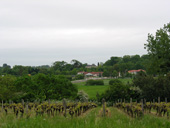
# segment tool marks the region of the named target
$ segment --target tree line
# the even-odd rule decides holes
[[[143,56],[138,55],[134,55],[130,56],[131,55],[126,55],[122,57],[112,57],[104,63],[98,63],[96,67],[88,68],[85,67],[89,64],[85,63],[83,65],[83,63],[77,60],[73,60],[69,63],[68,63],[64,61],[58,61],[54,62],[51,66],[47,65],[39,66],[28,66],[16,65],[11,68],[11,66],[4,63],[2,67],[0,67],[0,75],[11,74],[9,75],[19,76],[28,75],[26,74],[34,75],[40,73],[48,75],[50,74],[59,75],[71,75],[69,76],[77,75],[77,73],[81,71],[90,72],[103,72],[103,76],[108,77],[117,77],[119,74],[120,73],[123,77],[128,75],[128,70],[133,70],[142,69],[147,70],[147,64],[149,60],[149,56],[147,55],[141,55]]]
[[[37,100],[35,99],[46,100],[51,99],[60,100],[64,98],[71,99],[75,99],[77,96],[78,88],[74,85],[64,76],[59,75],[59,76],[54,75],[50,75],[40,74],[40,73],[33,76],[29,76],[27,75],[19,77],[14,76],[10,75],[0,76],[0,100],[9,101],[9,100],[16,101],[21,101],[21,99],[32,101]]]

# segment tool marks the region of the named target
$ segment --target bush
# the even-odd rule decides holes
[[[16,81],[15,82],[16,91],[19,92],[23,92],[23,94],[20,98],[24,99],[25,100],[33,101],[37,99],[46,100],[51,99],[55,99],[60,100],[64,98],[73,99],[74,99],[78,96],[77,95],[78,90],[76,86],[71,83],[66,77],[62,75],[60,76],[39,74],[37,74],[33,76],[26,76],[18,77]]]
[[[89,98],[88,94],[86,93],[82,90],[77,93],[77,98],[75,98],[82,102],[87,102]]]
[[[165,98],[170,97],[170,76],[169,72],[166,76],[159,76],[155,78],[153,76],[149,76],[143,73],[139,73],[141,74],[137,74],[133,81],[133,86],[139,87],[141,89],[142,93],[141,92],[141,97],[146,99],[147,100],[151,101],[156,98],[159,97],[160,97],[163,102]]]
[[[122,83],[120,80],[116,79],[113,79],[109,81],[109,85],[113,85],[117,83],[123,84]]]
[[[84,75],[82,74],[78,75],[76,75],[75,78],[75,80],[79,80],[84,79]]]
[[[130,86],[125,85],[122,83],[114,83],[114,85],[110,85],[108,89],[102,94],[101,93],[100,100],[103,98],[105,98],[106,101],[114,101],[118,99],[129,99],[129,97],[130,97],[128,93],[130,88],[128,87]]]
[[[102,80],[87,80],[86,83],[86,85],[104,85],[104,81]]]

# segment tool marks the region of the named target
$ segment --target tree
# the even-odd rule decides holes
[[[19,76],[25,75],[28,74],[28,67],[26,67],[19,65],[15,65],[12,70],[14,75]]]
[[[139,61],[140,60],[140,56],[138,55],[135,55],[131,56],[131,62],[135,63]]]
[[[82,63],[77,60],[74,59],[70,62],[72,63],[74,68],[80,68],[82,65]]]
[[[151,34],[148,34],[148,38],[147,42],[149,43],[145,44],[145,49],[147,49],[148,53],[149,54],[151,58],[150,65],[152,67],[151,69],[154,73],[165,74],[170,71],[170,56],[169,52],[170,48],[170,23],[166,24],[168,25],[164,25],[164,27],[159,29],[156,33],[155,36]]]
[[[116,64],[121,61],[121,57],[111,57],[109,61],[108,59],[104,64],[104,66],[114,66],[112,65]]]
[[[79,80],[84,79],[84,75],[82,74],[77,75],[75,76],[75,80]]]
[[[54,71],[59,70],[59,71],[63,71],[67,63],[68,62],[62,61],[57,61],[53,63],[52,68]]]
[[[129,86],[125,85],[121,82],[117,82],[119,81],[115,82],[114,84],[108,86],[110,87],[105,91],[106,92],[102,94],[101,97],[101,98],[105,98],[107,102],[108,101],[113,101],[119,99],[129,99],[129,93],[128,95],[129,90]]]
[[[109,85],[113,85],[117,83],[123,84],[121,83],[123,82],[118,79],[113,79],[109,81]]]
[[[10,75],[6,75],[4,76],[0,76],[0,99],[3,100],[10,100],[8,99],[12,100],[15,96],[18,96],[18,94],[16,94],[16,89],[14,85],[14,83],[16,79],[16,77]]]
[[[28,100],[33,101],[36,99],[46,100],[51,99],[55,99],[60,100],[64,98],[67,98],[72,99],[76,98],[77,94],[78,91],[76,86],[71,83],[66,77],[62,76],[49,75],[41,74],[40,73],[33,76],[26,76],[18,77],[15,83],[15,87],[17,88],[17,92],[20,92],[22,95],[21,99],[30,99]]]

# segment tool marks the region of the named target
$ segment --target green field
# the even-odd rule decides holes
[[[90,99],[92,99],[96,98],[97,91],[100,95],[101,94],[106,91],[109,85],[109,81],[111,80],[104,80],[104,85],[102,86],[103,85],[87,86],[86,87],[85,82],[75,83],[73,84],[77,85],[78,89],[78,91],[82,90],[86,92],[89,96]],[[132,83],[132,79],[120,79],[124,84],[129,83],[127,82]]]
[[[120,110],[116,108],[113,107],[108,109],[110,110],[109,116],[105,117],[102,117],[100,113],[101,107],[100,107],[87,111],[88,112],[79,117],[72,117],[74,118],[68,117],[66,118],[62,115],[55,116],[53,117],[43,116],[32,117],[28,119],[24,118],[20,118],[16,119],[15,116],[11,115],[3,115],[3,117],[0,113],[0,127],[3,128],[170,128],[170,120],[167,119],[163,117],[158,117],[154,115],[148,114],[147,114],[140,118],[132,118]]]

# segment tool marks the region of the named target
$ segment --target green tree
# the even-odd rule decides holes
[[[53,71],[60,70],[58,71],[63,71],[64,70],[67,63],[68,62],[62,61],[57,61],[53,63],[52,67]]]
[[[128,95],[129,90],[129,86],[125,85],[121,82],[116,82],[113,84],[108,86],[110,87],[105,91],[106,92],[102,94],[101,97],[102,98],[104,98],[108,101],[114,101],[118,99],[129,99],[129,93]]]
[[[14,75],[19,76],[25,75],[28,74],[28,68],[20,65],[15,65],[12,70]]]
[[[82,63],[77,60],[73,59],[71,62],[74,68],[80,68],[82,65]]]
[[[106,61],[104,64],[104,66],[114,66],[112,65],[116,64],[121,61],[121,57],[111,57],[110,60]]]
[[[28,99],[31,101],[38,99],[46,100],[49,99],[56,99],[60,100],[64,98],[67,98],[72,99],[76,98],[77,94],[78,91],[76,86],[71,83],[66,77],[62,76],[49,75],[41,74],[40,73],[33,76],[26,76],[18,77],[15,83],[15,86],[17,90],[17,92],[21,92],[19,93],[23,95],[20,96],[20,99]]]
[[[109,85],[113,85],[117,83],[123,84],[121,83],[123,82],[118,79],[113,79],[109,81]]]
[[[79,80],[84,79],[84,75],[82,74],[77,75],[75,76],[75,80]]]
[[[8,99],[13,100],[16,95],[17,97],[16,89],[14,85],[14,83],[16,79],[16,77],[10,75],[6,75],[4,76],[0,76],[0,99],[3,100],[10,100]]]
[[[147,44],[145,44],[145,48],[147,49],[148,53],[149,54],[151,58],[150,65],[152,67],[151,69],[153,73],[165,74],[170,71],[170,52],[169,54],[170,46],[170,23],[166,24],[168,25],[164,25],[164,27],[159,29],[156,33],[155,36],[151,34],[148,34]]]

